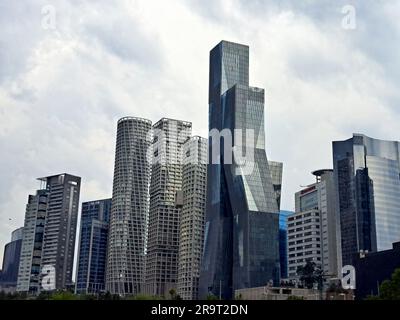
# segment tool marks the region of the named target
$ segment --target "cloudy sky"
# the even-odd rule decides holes
[[[248,44],[250,48],[250,85],[266,88],[266,127],[268,156],[272,160],[284,162],[283,209],[294,209],[293,195],[299,186],[314,182],[311,171],[332,166],[331,141],[349,138],[354,131],[379,138],[399,141],[400,73],[399,51],[400,41],[400,2],[396,0],[339,0],[335,1],[319,0],[264,0],[186,0],[151,1],[119,0],[57,0],[53,1],[31,0],[0,0],[0,258],[11,231],[23,224],[27,196],[38,188],[37,177],[64,172],[83,176],[81,199],[85,201],[111,196],[116,124],[118,118],[128,115],[144,117],[156,121],[163,116],[192,121],[195,134],[207,135],[208,53],[222,39]]]

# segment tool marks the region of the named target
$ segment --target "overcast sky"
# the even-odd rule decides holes
[[[208,66],[209,50],[222,39],[250,45],[250,85],[266,89],[266,119],[267,151],[269,159],[284,162],[283,198],[282,209],[294,210],[294,194],[300,186],[314,182],[312,170],[332,167],[331,141],[350,138],[354,131],[378,138],[399,141],[400,73],[399,51],[400,41],[400,0],[327,1],[323,0],[264,1],[218,0],[159,1],[61,0],[0,0],[0,260],[4,244],[9,241],[11,231],[23,225],[27,196],[39,187],[36,177],[66,172],[81,176],[83,180],[81,201],[111,197],[116,125],[116,121],[126,115],[144,117],[156,121],[162,117],[176,118],[193,122],[193,133],[207,136]],[[344,5],[353,5],[357,20],[352,19],[351,11]]]

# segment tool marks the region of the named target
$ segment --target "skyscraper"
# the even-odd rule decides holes
[[[17,285],[17,291],[22,292],[39,293],[41,288],[41,275],[42,259],[43,237],[46,220],[48,197],[49,195],[47,190],[38,190],[35,195],[29,195],[26,209],[23,236]]]
[[[273,187],[275,194],[276,199],[278,204],[278,208],[280,208],[281,197],[282,185],[283,165],[283,163],[274,161],[268,161],[269,166],[270,170]]]
[[[279,244],[280,266],[280,277],[284,279],[288,278],[288,264],[287,241],[287,216],[293,212],[285,211],[281,210],[279,216]],[[282,183],[283,167],[283,163],[274,161],[268,161],[269,166],[271,174],[272,182],[275,194],[276,199],[278,204],[278,208],[280,208],[281,196]]]
[[[29,196],[26,213],[21,254],[20,268],[18,278],[17,290],[20,291],[36,293],[40,291],[41,287],[41,276],[43,271],[49,268],[53,269],[55,273],[54,285],[54,289],[64,289],[72,285],[72,277],[74,257],[77,220],[78,214],[81,178],[66,173],[37,179],[42,183],[41,189],[37,191],[36,195]]]
[[[3,259],[2,270],[0,276],[0,286],[5,287],[16,289],[17,283],[19,266],[21,249],[22,243],[23,227],[12,232],[11,241],[5,246]]]
[[[23,235],[23,231],[24,229],[25,228],[21,227],[17,229],[12,232],[11,237],[11,242],[18,241],[22,240]]]
[[[179,236],[180,217],[183,203],[181,197],[176,197],[182,192],[182,157],[183,145],[191,135],[192,124],[189,122],[164,118],[156,123],[153,127],[154,138],[153,143],[153,157],[150,193],[149,234],[146,263],[146,287],[145,292],[151,295],[168,296],[168,292],[172,289],[177,289],[178,270]]]
[[[279,208],[265,149],[264,112],[264,89],[249,87],[249,47],[244,45],[223,41],[210,52],[209,111],[209,130],[224,135],[224,143],[220,143],[220,137],[211,136],[209,143],[209,156],[207,192],[207,214],[205,232],[205,247],[200,280],[200,298],[212,294],[227,299],[232,298],[235,290],[245,288],[262,286],[273,280],[274,284],[279,284],[280,274],[279,245]],[[225,152],[230,139],[225,136],[230,133],[236,151],[246,151],[246,156],[253,157],[246,160],[244,166],[241,162],[231,161],[231,152]],[[250,139],[252,132],[254,139]]]
[[[294,279],[298,277],[297,272],[297,268],[305,265],[307,261],[313,261],[323,271],[325,276],[329,278],[336,278],[339,272],[340,258],[340,254],[338,244],[338,219],[336,211],[336,195],[334,187],[333,170],[329,169],[314,171],[313,173],[317,178],[316,183],[310,185],[295,194],[295,198],[296,210],[294,214],[288,217],[288,254],[289,278]]]
[[[183,164],[182,181],[183,203],[182,212],[180,222],[179,264],[178,267],[178,293],[181,298],[185,300],[194,300],[198,299],[198,293],[200,270],[204,239],[205,212],[207,183],[207,139],[196,136],[187,140],[184,145],[183,152]]]
[[[149,188],[151,172],[151,163],[147,158],[147,152],[151,146],[151,121],[146,119],[131,117],[125,117],[118,121],[113,189],[112,203],[109,232],[106,279],[106,289],[112,293],[122,295],[140,293],[144,282],[145,261],[149,207]]]
[[[74,260],[76,233],[79,205],[81,178],[67,174],[58,174],[60,175],[51,176],[39,179],[45,184],[45,188],[48,192],[49,196],[47,205],[46,220],[43,237],[42,266],[54,266],[56,274],[55,284],[57,289],[63,289],[72,285],[73,264]]]
[[[79,245],[76,282],[76,292],[89,294],[94,293],[99,293],[105,291],[105,275],[107,251],[108,230],[111,207],[111,199],[99,200],[82,203],[81,222]]]
[[[279,244],[280,258],[280,262],[281,278],[283,279],[287,279],[288,277],[288,238],[287,221],[288,217],[294,213],[294,212],[282,210],[280,211],[279,222]]]
[[[337,205],[340,216],[341,244],[343,265],[351,264],[355,255],[361,251],[373,252],[392,249],[392,243],[400,241],[400,155],[399,142],[374,139],[361,134],[354,134],[352,138],[344,141],[333,141],[333,158],[335,178],[335,186],[338,194]]]

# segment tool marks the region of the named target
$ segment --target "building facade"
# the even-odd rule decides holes
[[[29,195],[26,211],[17,288],[17,291],[35,293],[39,293],[42,288],[42,276],[51,274],[52,279],[48,288],[60,290],[72,286],[72,279],[73,267],[80,191],[81,178],[66,173],[37,179],[43,184],[35,195]]]
[[[200,279],[200,299],[210,294],[226,299],[233,298],[235,290],[266,285],[271,280],[278,285],[280,278],[279,242],[279,207],[265,148],[264,113],[264,89],[249,87],[249,46],[223,41],[210,52],[209,105],[209,159],[207,183],[207,198],[205,236],[205,246]],[[240,153],[248,158],[244,161],[237,161]],[[235,151],[234,155],[235,161],[232,161],[232,145]],[[224,135],[223,144],[220,136]]]
[[[392,249],[376,252],[362,253],[354,257],[354,265],[356,274],[355,279],[356,277],[355,296],[356,300],[362,300],[371,295],[379,295],[379,286],[386,280],[390,280],[392,275],[396,269],[400,268],[400,242],[392,243]]]
[[[38,190],[35,195],[29,195],[26,208],[22,246],[21,249],[20,264],[17,285],[17,291],[22,292],[39,293],[41,288],[41,282],[40,284],[41,274],[42,258],[43,240],[44,228],[46,221],[46,217],[48,198],[48,194],[47,190]]]
[[[108,233],[109,221],[111,210],[111,199],[99,200],[82,203],[81,221],[81,225],[78,254],[77,272],[75,293],[93,294],[105,291],[105,275],[107,252]]]
[[[0,283],[2,287],[14,288],[14,291],[17,286],[18,274],[20,259],[21,249],[22,245],[23,227],[12,232],[11,242],[5,245],[4,252],[2,270],[0,276]]]
[[[180,218],[182,211],[183,201],[177,197],[182,192],[182,166],[183,148],[184,144],[191,135],[192,124],[189,122],[164,118],[155,123],[153,127],[153,155],[150,194],[149,231],[146,264],[146,282],[145,293],[150,295],[161,296],[168,296],[171,289],[177,290],[178,272],[179,238]]]
[[[23,233],[24,229],[25,228],[21,227],[17,229],[12,232],[11,237],[11,242],[22,240],[23,236]]]
[[[280,207],[281,199],[282,184],[283,168],[283,163],[274,161],[268,161],[272,182],[276,200],[278,204],[278,207]]]
[[[280,212],[279,221],[279,247],[281,271],[281,279],[287,279],[288,277],[288,235],[287,220],[289,216],[294,214],[294,212],[281,210]]]
[[[178,295],[185,300],[194,300],[198,299],[198,294],[200,271],[204,240],[205,211],[207,183],[207,139],[195,136],[187,140],[183,147],[182,192],[183,206],[180,221],[180,233],[178,275]]]
[[[151,173],[151,162],[147,158],[147,153],[151,146],[152,141],[151,130],[152,125],[150,120],[139,118],[128,117],[119,119],[117,133],[116,150],[112,202],[109,231],[106,277],[106,290],[114,294],[126,295],[137,294],[141,292],[144,283],[149,205],[149,189]]]
[[[61,174],[59,175],[51,176],[40,179],[44,185],[49,194],[47,206],[46,219],[43,236],[42,266],[50,266],[55,268],[55,289],[64,289],[72,285],[73,268],[76,236],[80,193],[81,178],[67,174]]]
[[[335,185],[338,196],[337,205],[340,216],[342,257],[343,265],[351,264],[355,255],[363,251],[373,252],[391,249],[393,243],[400,240],[400,155],[399,142],[374,139],[360,134],[354,134],[352,138],[344,141],[333,141],[333,158],[335,177]]]
[[[296,288],[290,287],[273,287],[266,286],[262,287],[250,288],[236,290],[235,295],[237,299],[246,300],[272,300],[276,301],[289,300],[295,298],[302,300],[321,300],[321,296],[319,290],[307,289]]]
[[[338,246],[338,229],[336,207],[336,196],[333,177],[333,170],[326,169],[313,172],[317,178],[317,182],[308,186],[295,194],[295,213],[288,217],[288,275],[290,279],[297,279],[297,268],[305,265],[307,261],[313,261],[322,270],[327,278],[337,278],[340,266],[340,249]]]

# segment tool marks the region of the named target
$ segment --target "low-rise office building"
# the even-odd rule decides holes
[[[400,268],[400,242],[393,243],[393,249],[377,252],[364,252],[360,254],[353,260],[356,273],[356,279],[355,300],[362,300],[371,295],[379,295],[379,286],[386,280],[390,280],[393,273],[397,268]]]
[[[313,300],[320,300],[321,296],[320,291],[311,289],[296,288],[286,287],[275,287],[266,286],[262,287],[241,289],[235,291],[235,295],[236,299],[243,300],[288,300],[292,299]]]

